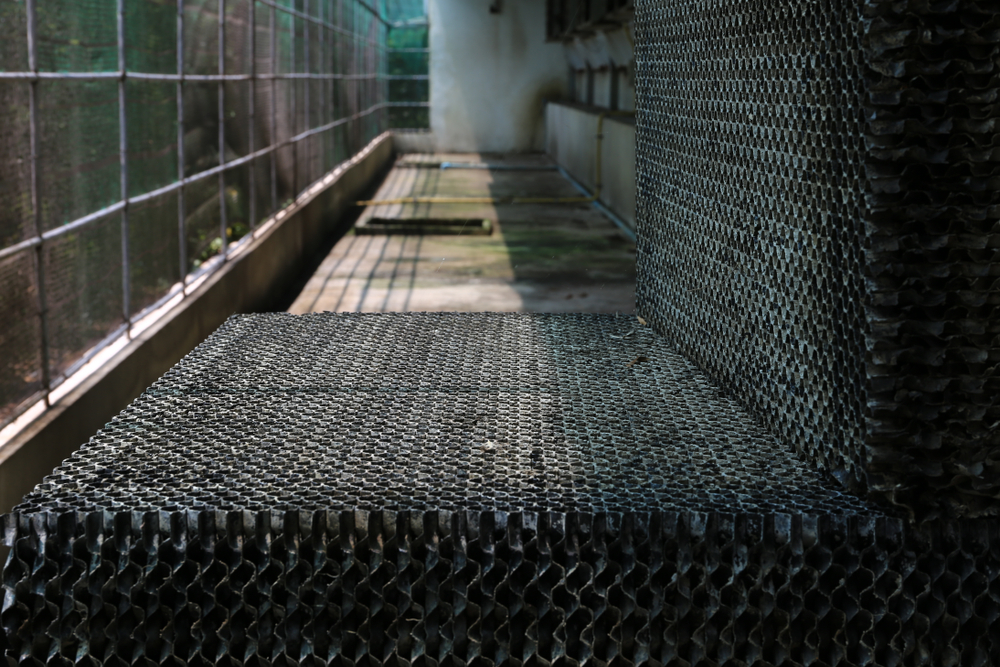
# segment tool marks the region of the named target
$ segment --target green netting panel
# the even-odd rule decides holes
[[[178,197],[171,193],[131,207],[129,216],[130,234],[130,291],[132,313],[138,312],[151,305],[167,293],[181,279],[178,259]]]
[[[0,425],[14,416],[17,408],[41,389],[39,326],[35,280],[34,253],[26,252],[0,260],[0,322],[0,355],[5,360],[0,366]],[[29,86],[25,81],[0,82],[0,106],[4,111],[4,118],[0,125],[0,249],[20,242],[32,236],[32,216],[30,176],[29,116],[28,112]],[[26,14],[24,1],[0,1],[0,70],[22,71],[28,68],[26,37]]]
[[[0,126],[0,248],[19,242],[31,235],[30,170],[30,152],[28,128],[28,84],[21,82],[0,82],[0,106],[4,111],[4,119]],[[26,15],[24,1],[0,1],[0,71],[22,71],[28,69],[28,60],[26,40]]]
[[[40,321],[37,315],[37,295],[35,281],[35,253],[22,253],[0,260],[0,316],[4,324],[0,328],[0,348],[3,352],[3,362],[0,366],[0,424],[14,416],[16,409],[42,389],[40,350]]]
[[[177,118],[176,85],[171,82],[128,80],[126,84],[126,97],[128,161],[128,191],[130,196],[137,196],[175,182],[178,178],[177,157]],[[114,106],[117,113],[117,92],[115,92]]]
[[[0,3],[0,71],[24,71],[28,69],[28,55],[26,31],[27,24],[25,0],[6,0]]]
[[[156,73],[175,73],[177,62],[176,54],[177,44],[177,4],[168,0],[128,0],[125,26],[126,32],[126,64],[129,71]]]
[[[427,10],[425,0],[386,0],[386,14],[390,22],[396,24],[389,32],[387,43],[388,49],[388,75],[429,75],[429,53],[420,51],[429,48],[429,31],[427,25]],[[429,86],[427,80],[395,80],[388,82],[388,98],[390,102],[415,103],[429,103]],[[430,127],[428,109],[424,107],[391,107],[389,117],[389,126],[395,128],[422,129]]]
[[[118,83],[112,80],[84,81],[46,81],[38,83],[39,164],[38,169],[42,228],[47,231],[120,201],[119,110]]]
[[[0,426],[42,385],[39,301],[34,251],[29,247],[11,250],[11,246],[34,238],[36,214],[42,231],[60,235],[44,241],[41,264],[46,288],[50,374],[54,378],[74,367],[89,348],[119,331],[127,316],[133,318],[171,292],[188,271],[196,270],[387,128],[386,82],[376,76],[386,71],[386,25],[357,0],[280,0],[277,9],[258,0],[183,0],[182,33],[178,34],[178,0],[124,0],[125,67],[129,73],[120,96],[117,0],[35,0],[37,64],[42,72],[68,75],[32,83],[25,79],[0,78],[0,239],[0,318],[13,323],[0,334],[0,357],[10,361],[0,372]],[[29,74],[26,0],[1,0],[0,5],[0,72]],[[142,197],[153,191],[166,191],[127,207],[128,253],[123,255],[122,215],[116,211],[97,220],[92,214],[122,201],[120,120],[124,100],[128,197]],[[225,75],[264,75],[256,81],[154,80],[131,74],[176,77],[180,54],[185,75],[199,77],[219,75],[220,17],[223,25]],[[339,119],[347,122],[215,175],[198,175]],[[36,99],[38,212],[32,204],[30,99]],[[401,18],[399,3],[375,2],[366,7],[395,8]],[[128,285],[123,285],[123,257],[128,263]],[[299,78],[272,81],[270,75],[294,75]],[[179,188],[180,177],[197,179]]]
[[[251,10],[251,3],[247,0],[226,0],[225,5],[225,32],[226,74],[249,74],[250,70],[249,51],[249,42],[250,38],[249,25]],[[259,12],[267,7],[258,3],[257,8]],[[218,12],[218,7],[213,8]],[[315,10],[309,13],[315,14]]]
[[[408,27],[395,27],[389,32],[388,45],[390,49],[400,49],[389,53],[388,74],[393,75],[429,75],[429,53],[418,50],[429,48],[429,31],[426,24]],[[429,82],[425,80],[389,80],[388,99],[392,102],[429,102]],[[425,107],[391,107],[390,128],[429,128],[429,110]]]
[[[37,302],[34,278],[34,251],[28,251],[0,260],[0,323],[0,356],[4,361],[0,365],[0,425],[12,415],[12,411],[41,388]],[[28,128],[28,84],[23,82],[0,83],[0,105],[12,109],[0,125],[0,248],[18,243],[32,236],[32,216],[30,174],[30,148]]]
[[[121,257],[121,228],[119,215],[112,215],[72,233],[63,235],[45,245],[44,258],[46,296],[50,315],[48,319],[48,334],[50,373],[54,378],[66,373],[87,350],[98,343],[123,323],[123,301]]]
[[[0,126],[0,248],[18,243],[32,235],[32,213],[30,179],[30,157],[29,122],[29,85],[23,82],[0,82],[0,106],[7,111]]]
[[[118,69],[117,30],[117,0],[36,0],[37,16],[38,68],[43,71],[62,72],[90,72],[113,71]]]

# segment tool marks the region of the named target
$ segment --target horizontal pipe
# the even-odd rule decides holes
[[[633,243],[637,241],[635,231],[609,209],[596,199],[591,204],[613,222]],[[558,167],[558,170],[564,178],[572,184],[576,189],[582,193],[587,194],[586,188],[572,177],[572,176],[561,167]]]
[[[0,71],[0,79],[33,81],[46,80],[117,80],[122,78],[122,73],[118,71],[92,72],[42,72],[20,71]]]
[[[568,204],[591,203],[596,200],[592,197],[471,197],[417,196],[380,200],[363,200],[355,203],[359,206],[368,207],[386,205],[415,204],[484,204],[505,205],[528,204]]]
[[[439,166],[441,170],[454,169],[477,169],[495,171],[556,171],[555,165],[541,165],[537,166],[525,165],[503,165],[482,163],[441,162]],[[413,163],[402,166],[415,166],[420,163]]]
[[[595,185],[593,194],[595,201],[599,201],[603,186],[602,171],[602,156],[603,126],[605,118],[611,116],[617,117],[624,116],[635,116],[635,111],[604,111],[598,114],[596,139],[595,164]]]
[[[387,103],[379,103],[364,111],[303,132],[295,136],[247,155],[149,192],[129,198],[127,202],[131,205],[145,202],[176,191],[185,186],[236,168],[284,147],[356,120],[391,104]],[[121,201],[46,232],[39,237],[30,238],[0,251],[0,260],[35,247],[43,242],[72,232],[110,215],[121,211],[126,206],[126,201]]]
[[[360,74],[309,73],[261,74],[205,74],[148,73],[123,71],[84,72],[13,72],[0,71],[0,79],[31,81],[64,80],[91,81],[112,80],[116,81],[130,79],[148,81],[181,82],[206,82],[284,80],[299,80],[303,79],[324,80],[429,80],[429,75],[385,75],[377,72]]]
[[[115,213],[119,212],[125,208],[125,201],[120,201],[116,203],[73,221],[69,223],[48,231],[41,235],[42,240],[47,241],[58,237],[87,225]]]
[[[505,165],[486,163],[475,163],[430,161],[424,162],[416,161],[412,162],[400,161],[395,166],[401,168],[415,168],[448,170],[449,169],[487,170],[492,171],[554,171],[558,168],[553,165],[540,165],[536,166],[528,165]]]
[[[31,249],[41,244],[41,238],[36,236],[8,247],[0,250],[0,260],[2,260],[9,256]]]

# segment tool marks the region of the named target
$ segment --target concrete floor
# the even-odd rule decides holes
[[[587,204],[555,205],[409,204],[371,207],[361,215],[356,225],[362,226],[371,218],[455,218],[488,219],[495,225],[492,236],[398,235],[359,235],[353,230],[336,244],[293,303],[288,312],[489,311],[522,312],[634,312],[635,291],[635,246],[607,218]],[[379,189],[376,199],[418,195],[495,197],[515,196],[576,197],[581,194],[556,171],[499,171],[447,169],[405,166],[417,162],[481,162],[535,166],[552,164],[545,155],[438,154],[401,156]]]

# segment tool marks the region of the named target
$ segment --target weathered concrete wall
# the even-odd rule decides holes
[[[566,104],[550,103],[546,109],[546,152],[573,177],[593,192],[596,179],[596,139],[599,109]],[[602,182],[600,201],[634,229],[636,222],[635,208],[636,204],[635,130],[633,118],[609,116],[604,119],[602,149]]]
[[[544,105],[546,100],[565,98],[568,88],[567,68],[562,44],[545,42],[545,3],[538,0],[505,0],[499,13],[491,14],[489,1],[449,0],[429,0],[430,42],[430,117],[436,148],[443,151],[484,152],[520,152],[544,149]]]
[[[599,29],[592,34],[563,42],[564,54],[570,71],[569,75],[573,89],[569,99],[574,102],[613,109],[635,110],[635,95],[634,80],[630,73],[634,70],[633,27],[629,25],[604,30]]]
[[[327,176],[328,182],[299,198],[273,226],[264,231],[163,319],[130,342],[120,353],[0,450],[0,514],[9,511],[31,489],[141,393],[231,315],[271,307],[296,280],[304,262],[334,232],[341,217],[389,164],[393,153],[391,135],[385,134],[378,138],[345,167]],[[0,564],[5,555],[0,546]]]
[[[421,153],[433,153],[436,149],[434,135],[430,130],[393,130],[393,144],[396,154]]]

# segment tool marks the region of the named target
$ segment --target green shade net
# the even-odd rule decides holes
[[[177,82],[128,78],[125,84],[127,196],[144,195],[343,118],[349,120],[237,167],[129,206],[127,220],[129,281],[123,285],[122,215],[117,212],[45,242],[40,252],[28,249],[0,259],[0,359],[0,427],[44,390],[38,268],[44,276],[49,377],[57,379],[74,370],[95,346],[120,332],[126,321],[166,297],[185,275],[199,268],[385,130],[394,112],[381,106],[389,86],[374,76],[393,66],[385,50],[389,28],[370,11],[371,7],[402,21],[424,12],[421,3],[344,0],[279,0],[280,5],[316,19],[312,21],[252,0],[225,0],[221,18],[219,0],[185,0],[180,23],[177,0],[124,0],[125,62],[129,73],[177,74],[179,30],[183,30],[183,72],[187,75],[219,74],[220,17],[224,27],[224,69],[230,75],[303,73],[362,75],[344,78],[320,77],[289,80],[185,81],[179,94]],[[36,85],[38,211],[32,205],[30,109],[31,85],[27,80],[0,80],[0,101],[6,117],[0,125],[0,252],[35,236],[53,230],[122,201],[119,81],[107,80],[41,80]],[[114,72],[119,69],[117,0],[36,0],[37,67],[42,72]],[[23,72],[29,70],[25,0],[4,0],[0,2],[0,71]],[[409,37],[423,29],[391,31]],[[426,54],[410,54],[425,64]]]
[[[387,42],[389,48],[388,71],[389,75],[429,75],[429,53],[425,51],[429,46],[429,32],[424,0],[387,0],[386,14],[390,23],[395,24],[389,31]],[[389,82],[388,96],[389,102],[404,103],[429,103],[429,80],[394,80]],[[424,129],[430,127],[428,107],[411,107],[399,106],[391,108],[389,124],[391,128]]]

